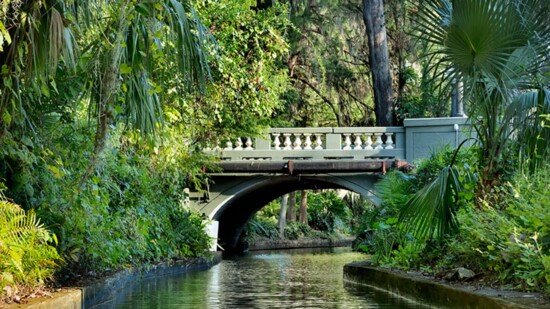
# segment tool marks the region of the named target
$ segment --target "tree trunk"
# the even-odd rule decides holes
[[[296,222],[296,192],[291,192],[289,195],[288,205],[287,212],[287,217],[286,217],[288,222]]]
[[[119,77],[119,70],[125,37],[125,34],[128,28],[128,24],[126,19],[129,1],[125,1],[121,6],[118,16],[118,27],[114,33],[115,39],[106,55],[105,62],[106,64],[104,76],[100,82],[100,94],[98,104],[98,121],[94,149],[94,154],[97,155],[104,149],[109,127],[109,122],[112,117],[110,107],[116,99],[116,95],[117,89],[120,83]]]
[[[281,201],[281,205],[280,212],[278,220],[279,236],[282,239],[284,239],[284,229],[286,224],[287,204],[287,203],[289,196],[290,195],[286,194],[282,196]]]
[[[386,32],[383,0],[363,0],[363,17],[366,28],[369,50],[369,62],[372,75],[376,118],[377,126],[393,126],[393,106],[394,96],[390,66]]]
[[[308,192],[309,191],[303,190],[301,192],[301,197],[299,213],[299,222],[303,224],[308,224],[307,207],[307,196]]]
[[[465,117],[465,115],[463,107],[463,84],[461,80],[457,79],[453,84],[452,97],[452,106],[451,117]]]
[[[124,41],[126,32],[128,28],[128,24],[126,18],[129,1],[126,1],[121,7],[118,16],[118,25],[114,34],[114,41],[110,43],[110,49],[106,52],[104,60],[105,64],[104,73],[100,82],[100,91],[97,106],[97,111],[98,115],[93,152],[88,166],[80,180],[80,185],[84,184],[84,182],[88,177],[97,164],[101,153],[105,147],[109,128],[109,122],[111,121],[112,115],[110,108],[116,99],[116,93],[120,82],[118,77],[121,58],[123,49],[122,45]]]

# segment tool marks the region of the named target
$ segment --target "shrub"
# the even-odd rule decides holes
[[[17,205],[5,200],[0,195],[0,296],[9,298],[19,291],[24,293],[43,285],[45,281],[51,278],[55,269],[61,260],[53,244],[58,242],[55,235],[46,230],[36,217],[33,211],[26,212]],[[3,289],[8,286],[11,288]]]
[[[302,223],[296,222],[287,222],[287,224],[285,227],[284,234],[286,239],[295,240],[301,238],[305,238],[311,236],[312,232],[311,228],[307,225]]]
[[[249,220],[245,226],[244,232],[244,236],[250,239],[253,239],[257,237],[262,237],[270,239],[279,239],[279,233],[277,223],[273,218],[266,218],[259,216],[254,216]]]
[[[342,198],[338,197],[335,192],[331,190],[332,191],[325,191],[318,193],[310,193],[308,196],[308,223],[312,228],[317,230],[331,233],[337,230],[342,231],[346,231],[348,227],[343,223],[349,221],[350,214],[350,210],[346,205]]]
[[[548,262],[550,258],[550,245],[548,241],[550,237],[550,166],[546,166],[533,173],[516,175],[512,181],[506,184],[505,191],[501,193],[499,205],[492,205],[486,204],[482,210],[473,208],[461,212],[459,218],[462,223],[461,232],[455,240],[450,241],[444,267],[460,263],[487,274],[502,283],[511,283],[524,290],[546,290],[550,295],[550,268]]]

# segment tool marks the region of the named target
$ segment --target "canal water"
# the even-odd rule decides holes
[[[275,251],[253,253],[230,260],[226,260],[206,271],[194,272],[181,276],[154,278],[142,281],[122,293],[124,297],[117,297],[117,304],[107,304],[109,308],[245,308],[406,308],[425,308],[420,304],[411,302],[405,299],[371,288],[343,281],[343,264],[366,259],[365,255],[352,252],[347,248],[336,248],[334,249]]]

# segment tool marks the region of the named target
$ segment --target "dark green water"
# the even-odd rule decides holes
[[[274,308],[422,308],[422,306],[377,290],[343,281],[343,265],[353,261],[364,260],[367,256],[352,252],[348,249],[331,249],[313,251],[283,251],[251,254],[231,260],[226,260],[206,271],[190,273],[182,276],[150,279],[136,284],[119,295],[117,304],[108,304],[109,308]]]

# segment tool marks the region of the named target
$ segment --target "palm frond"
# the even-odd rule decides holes
[[[466,169],[461,172],[458,167],[449,165],[440,171],[436,179],[424,187],[414,195],[400,211],[399,220],[403,229],[414,234],[417,240],[440,239],[447,235],[451,235],[457,231],[459,226],[456,216],[460,203],[460,199],[465,187],[464,184],[475,182],[475,176]]]

